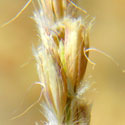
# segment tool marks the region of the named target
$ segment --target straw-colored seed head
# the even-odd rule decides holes
[[[37,61],[37,65],[39,77],[41,82],[44,87],[43,92],[43,100],[41,101],[41,105],[43,109],[43,114],[46,120],[47,125],[75,125],[80,124],[84,125],[89,123],[89,116],[88,105],[82,100],[77,98],[77,93],[79,87],[82,82],[86,69],[87,64],[87,60],[85,55],[84,50],[89,47],[88,38],[88,33],[89,31],[83,18],[78,16],[74,17],[74,13],[69,13],[69,9],[70,10],[77,6],[68,0],[39,0],[40,7],[40,11],[34,13],[34,18],[37,24],[39,31],[41,43],[38,48],[35,52],[35,56]]]

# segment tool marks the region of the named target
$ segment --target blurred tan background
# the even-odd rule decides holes
[[[125,6],[124,8],[125,2],[124,0],[78,0],[79,7],[86,9],[90,15],[96,17],[96,21],[94,26],[91,31],[90,36],[90,46],[104,51],[113,57],[119,63],[119,67],[114,64],[111,60],[104,56],[96,52],[90,52],[90,59],[96,62],[96,66],[94,70],[92,70],[92,65],[89,63],[86,78],[88,81],[92,82],[92,88],[88,94],[88,101],[93,103],[92,110],[91,125],[125,125],[125,73],[121,73],[125,68]],[[40,119],[41,116],[39,110],[39,106],[37,105],[24,115],[16,120],[9,120],[14,116],[21,113],[39,97],[40,91],[40,87],[36,85],[32,87],[30,86],[38,80],[35,62],[32,55],[32,44],[37,44],[38,39],[37,32],[34,21],[30,18],[33,14],[33,8],[32,3],[17,19],[5,27],[0,29],[0,125],[34,125],[34,122]],[[27,1],[25,0],[0,0],[0,25],[6,22],[17,14]],[[92,76],[92,78],[89,77]]]

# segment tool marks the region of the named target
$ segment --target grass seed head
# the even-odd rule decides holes
[[[34,19],[37,24],[40,36],[41,43],[35,53],[37,64],[38,73],[42,84],[44,84],[43,99],[41,102],[41,105],[43,109],[43,114],[46,119],[47,124],[62,125],[72,124],[73,125],[80,124],[85,123],[83,124],[88,124],[90,113],[88,106],[82,99],[77,99],[77,91],[81,84],[86,70],[87,62],[86,56],[84,54],[83,50],[89,47],[88,35],[89,29],[86,25],[87,23],[83,17],[75,16],[74,15],[75,10],[79,8],[75,4],[68,0],[43,0],[39,1],[40,6],[40,11],[34,13]]]

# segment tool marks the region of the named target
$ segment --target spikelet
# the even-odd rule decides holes
[[[87,65],[87,59],[83,50],[89,48],[89,44],[88,37],[90,27],[88,22],[83,18],[75,14],[78,7],[72,2],[68,0],[38,0],[39,5],[40,7],[39,11],[34,12],[34,19],[37,25],[41,43],[38,47],[34,52],[36,59],[39,78],[43,87],[43,97],[40,103],[42,108],[41,111],[43,115],[45,121],[42,121],[43,124],[52,125],[88,125],[90,120],[90,109],[86,102],[79,98],[78,91],[82,83],[86,69]],[[88,52],[87,55],[88,57]],[[82,94],[84,93],[79,93]]]

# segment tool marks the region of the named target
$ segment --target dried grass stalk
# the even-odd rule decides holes
[[[78,16],[76,11],[79,11],[78,7],[75,4],[68,0],[38,0],[39,5],[40,9],[34,13],[34,19],[37,25],[40,37],[41,44],[39,46],[35,51],[35,55],[37,63],[37,67],[40,81],[43,87],[42,92],[42,99],[40,103],[42,108],[41,111],[43,115],[44,119],[42,120],[41,124],[54,125],[88,125],[90,120],[90,109],[88,104],[83,100],[81,95],[83,95],[85,91],[78,92],[78,90],[84,90],[83,80],[86,69],[87,63],[87,59],[84,52],[84,49],[87,49],[89,46],[88,36],[90,28],[90,24],[84,17]]]

